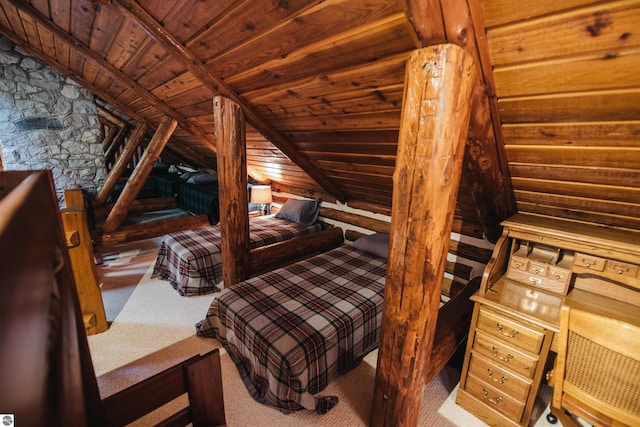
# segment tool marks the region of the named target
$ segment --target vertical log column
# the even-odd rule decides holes
[[[148,128],[146,124],[142,122],[138,122],[132,133],[126,146],[123,152],[118,158],[114,166],[110,171],[100,190],[94,198],[94,205],[99,206],[103,205],[108,197],[111,193],[115,185],[139,146]]]
[[[216,142],[220,216],[221,250],[224,286],[227,287],[248,278],[249,270],[249,257],[250,247],[248,217],[248,206],[247,183],[245,120],[241,107],[232,100],[217,95],[213,100],[215,123],[215,138]]]
[[[389,257],[385,290],[385,301],[371,418],[371,426],[417,426],[425,371],[428,371],[438,312],[441,288],[448,248],[470,114],[470,98],[477,71],[472,59],[462,48],[448,44],[433,46],[415,51],[407,62],[403,106],[394,181]]]
[[[132,174],[128,179],[123,190],[111,211],[105,221],[102,228],[104,232],[108,233],[116,230],[121,224],[128,212],[131,203],[135,199],[150,173],[153,165],[157,160],[177,125],[177,120],[167,116],[162,120],[139,162]]]

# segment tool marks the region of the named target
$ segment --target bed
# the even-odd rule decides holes
[[[285,412],[304,409],[324,413],[338,403],[336,396],[322,396],[322,392],[332,379],[356,367],[364,356],[378,347],[384,297],[388,236],[375,233],[363,239],[252,278],[223,290],[212,302],[204,319],[196,328],[199,336],[219,339],[236,365],[242,379],[252,397],[258,402],[274,406]],[[468,301],[469,290],[463,289],[462,297],[456,296],[441,304],[441,310],[451,306],[450,312],[455,313],[459,301]],[[455,320],[446,315],[447,323]]]
[[[208,227],[171,233],[164,236],[160,244],[152,276],[167,280],[181,296],[201,295],[219,291],[219,285],[222,280],[222,262],[220,246],[221,242],[220,229],[216,226]],[[255,249],[297,237],[307,235],[323,229],[323,224],[318,221],[319,206],[318,202],[297,200],[292,202],[287,201],[278,214],[249,218],[250,240],[250,248]]]

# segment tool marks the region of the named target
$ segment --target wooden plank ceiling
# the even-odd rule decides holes
[[[493,103],[495,134],[496,151],[508,169],[503,170],[504,190],[511,192],[510,173],[518,210],[640,229],[640,53],[636,22],[640,22],[640,1],[586,1],[582,0],[523,2],[507,0],[407,0],[403,1],[375,0],[138,0],[1,0],[0,33],[86,87],[103,100],[135,120],[144,120],[154,129],[166,114],[178,120],[179,128],[167,146],[167,157],[178,158],[195,167],[215,168],[212,96],[222,94],[241,104],[247,119],[248,171],[260,182],[271,182],[276,189],[303,194],[325,194],[354,205],[390,208],[406,59],[413,50],[425,44],[448,41],[466,45],[472,37],[478,47],[486,90]],[[460,19],[453,10],[466,12]],[[473,212],[473,202],[463,204]]]

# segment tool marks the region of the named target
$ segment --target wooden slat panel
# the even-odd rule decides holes
[[[513,145],[560,145],[573,146],[577,145],[584,146],[637,146],[637,133],[640,126],[640,121],[630,121],[628,122],[606,122],[584,123],[537,123],[513,125],[504,125],[502,129],[506,144]]]
[[[640,49],[617,52],[613,57],[607,54],[591,55],[565,60],[542,62],[525,67],[516,66],[512,67],[496,67],[494,71],[496,90],[500,97],[527,96],[543,94],[629,88],[637,89],[640,84],[640,73],[636,73],[640,54]]]
[[[348,99],[360,91],[369,92],[381,87],[387,87],[391,85],[397,85],[404,80],[404,68],[408,54],[398,54],[372,63],[324,74],[320,76],[313,76],[294,82],[245,93],[244,97],[253,104],[272,104],[276,99],[278,104],[287,107],[305,104],[319,95],[332,102],[337,99]],[[371,85],[363,87],[363,82],[371,82],[375,82],[375,89]]]
[[[568,210],[598,212],[609,213],[616,216],[636,217],[638,213],[638,205],[635,204],[598,199],[557,195],[545,193],[538,193],[515,190],[518,202],[531,203],[531,204],[548,205]],[[603,221],[604,225],[609,222]]]
[[[525,2],[516,6],[512,0],[483,0],[481,3],[486,27],[491,27],[504,24],[533,18],[542,15],[560,12],[565,9],[569,9],[580,6],[598,3],[598,0],[564,0],[561,2],[554,0],[540,0],[533,2]]]
[[[374,155],[391,156],[395,157],[397,150],[397,144],[393,142],[377,143],[352,143],[348,142],[330,143],[312,143],[305,142],[296,144],[301,150],[309,155],[314,155],[314,153],[324,153],[366,155],[370,154]]]
[[[123,24],[124,18],[115,8],[109,7],[101,7],[95,16],[95,20],[93,22],[91,38],[88,46],[93,51],[100,56],[104,57],[110,48],[113,41],[121,25]]]
[[[273,118],[270,123],[284,131],[294,131],[306,129],[319,129],[323,131],[332,130],[340,130],[379,129],[384,130],[397,128],[399,124],[401,111],[399,110],[378,111],[353,114],[346,114],[338,116],[311,116],[294,119],[284,118]]]
[[[231,76],[226,80],[239,91],[244,92],[280,84],[306,77],[311,69],[317,74],[358,64],[366,63],[402,52],[409,52],[415,48],[411,35],[411,30],[406,22],[406,17],[402,12],[384,18],[376,22],[368,22],[360,27],[327,39],[283,57],[277,57],[245,72]],[[312,49],[314,54],[309,54]]]
[[[240,45],[242,41],[275,27],[284,19],[319,3],[319,0],[290,0],[285,3],[275,3],[269,0],[254,0],[250,2],[246,2],[235,0],[233,6],[229,0],[225,0],[214,7],[218,10],[229,7],[220,19],[214,20],[201,30],[199,34],[194,36],[185,44],[195,55],[205,62],[235,46]]]
[[[637,48],[640,44],[640,38],[631,36],[637,31],[637,26],[640,21],[640,5],[634,0],[628,0],[597,5],[590,8],[581,9],[560,15],[544,16],[535,20],[527,21],[517,26],[502,27],[488,32],[487,35],[492,63],[496,67],[507,64],[522,63],[576,55],[585,52],[613,54],[622,50]],[[553,43],[548,39],[552,33]],[[513,36],[517,31],[517,37]]]
[[[246,43],[219,56],[212,61],[207,61],[210,70],[217,75],[225,79],[251,68],[258,66],[274,57],[282,57],[324,39],[329,38],[358,26],[401,11],[399,3],[385,0],[372,0],[366,3],[356,3],[351,0],[335,0],[325,2],[278,26],[261,37],[253,38],[250,43]]]
[[[374,154],[366,155],[368,154],[345,153],[336,153],[314,152],[306,151],[305,153],[311,158],[320,160],[349,163],[358,163],[370,165],[380,165],[393,167],[395,164],[395,156],[391,155],[378,155]]]
[[[356,164],[335,162],[323,161],[319,161],[318,163],[324,170],[341,169],[346,168],[354,172],[365,173],[372,173],[380,175],[386,175],[391,176],[393,175],[394,167],[375,165],[377,166],[367,165],[362,165]]]
[[[545,146],[505,146],[510,162],[545,164],[556,165],[561,164],[575,166],[598,167],[608,167],[636,169],[640,161],[640,147],[627,147],[623,148],[603,147],[567,147]]]
[[[565,94],[548,96],[513,98],[500,100],[498,104],[500,115],[504,123],[542,122],[546,121],[561,122],[576,122],[599,121],[605,120],[610,121],[637,120],[640,116],[640,89],[629,89],[627,90],[601,91]]]
[[[622,183],[627,183],[630,185],[640,182],[640,170],[590,167],[555,165],[547,165],[516,163],[511,163],[509,166],[512,178],[546,179],[590,183],[613,186]]]
[[[512,179],[514,189],[518,191],[524,191],[542,193],[548,193],[576,197],[602,199],[639,204],[639,213],[640,211],[640,189],[636,188],[607,185],[599,185],[592,183],[576,183],[564,181],[556,181],[547,179],[518,178],[514,177]],[[583,171],[584,174],[588,174],[588,171]]]
[[[627,216],[617,215],[600,211],[589,211],[573,209],[568,209],[561,207],[550,205],[544,205],[536,203],[532,203],[523,201],[518,201],[518,210],[522,212],[526,212],[581,221],[612,226],[617,227],[628,228],[632,230],[640,230],[640,218],[636,216],[631,217]]]

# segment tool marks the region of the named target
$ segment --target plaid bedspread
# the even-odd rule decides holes
[[[176,203],[178,207],[185,209],[196,215],[202,214],[206,214],[211,224],[216,224],[219,220],[219,205],[217,184],[192,184],[184,182],[178,186],[176,197]]]
[[[225,289],[213,300],[207,314],[198,329],[198,335],[206,337],[218,337],[233,359],[250,394],[258,402],[273,405],[283,410],[316,409],[329,399],[318,395],[328,384],[331,379],[355,367],[366,354],[377,348],[379,343],[386,269],[386,260],[356,250],[345,245],[330,251],[253,278]]]
[[[152,275],[168,281],[182,296],[199,295],[220,291],[216,286],[222,279],[222,261],[220,247],[220,229],[216,226],[171,233],[166,235],[161,242]],[[250,247],[255,248],[272,244],[299,236],[305,235],[322,229],[322,224],[318,222],[310,226],[306,226],[269,216],[250,218]]]

